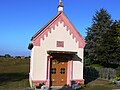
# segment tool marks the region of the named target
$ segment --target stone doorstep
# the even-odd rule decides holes
[[[56,90],[57,90],[63,87],[64,86],[51,86],[50,88],[53,90],[53,89]]]
[[[52,86],[51,85],[50,90],[74,90],[74,89],[64,86]]]

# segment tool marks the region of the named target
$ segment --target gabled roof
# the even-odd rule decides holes
[[[49,22],[41,29],[33,36],[31,40],[33,41],[33,45],[38,46],[39,46],[40,42],[40,38],[42,38],[44,41],[44,35],[48,36],[48,32],[51,32],[51,28],[53,28],[54,30],[56,24],[57,26],[58,24],[58,22],[64,22],[64,26],[67,26],[67,30],[70,30],[70,35],[73,34],[73,38],[76,38],[76,42],[79,41],[79,48],[84,48],[85,44],[85,42],[81,35],[79,33],[73,25],[65,15],[64,12],[58,12],[56,16]]]

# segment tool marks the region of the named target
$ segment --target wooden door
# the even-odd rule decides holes
[[[51,73],[50,71],[51,75],[51,80],[50,78],[51,82],[50,80],[51,83],[51,86],[65,86],[63,85],[67,84],[67,63],[68,61],[64,59],[52,59],[51,62]]]

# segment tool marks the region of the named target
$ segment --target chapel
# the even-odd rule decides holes
[[[79,84],[84,84],[83,73],[83,60],[84,54],[83,56],[85,43],[84,39],[76,29],[74,26],[65,14],[64,12],[64,8],[62,0],[60,0],[59,3],[58,7],[58,11],[56,15],[43,27],[33,36],[32,37],[31,42],[28,47],[31,50],[30,67],[29,79],[31,87],[33,87],[43,84],[47,85],[48,87],[53,86],[62,86],[66,85],[71,86],[73,82],[74,83]]]

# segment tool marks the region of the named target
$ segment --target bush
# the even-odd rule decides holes
[[[120,65],[116,70],[116,76],[119,77],[120,77]]]
[[[102,67],[96,67],[96,65],[94,65],[94,67],[93,66],[92,67],[91,66],[90,67],[84,67],[84,77],[88,81],[89,80],[90,81],[91,79],[93,80],[99,78],[99,79],[103,79],[103,80],[111,80],[111,79],[114,79],[116,77],[116,70],[111,68],[102,68]],[[99,66],[98,64],[97,66]],[[90,79],[90,80],[89,79]]]
[[[115,78],[118,82],[120,79],[120,65],[116,70],[116,78]]]
[[[120,77],[118,77],[114,78],[118,81],[120,80]]]

